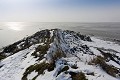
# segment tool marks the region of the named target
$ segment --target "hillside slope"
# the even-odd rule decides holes
[[[90,37],[85,35],[82,35],[73,31],[56,29],[47,30],[47,29],[38,32],[32,35],[6,47],[0,51],[0,80],[120,80],[120,47],[119,45],[112,42],[106,41],[101,40],[94,37]]]

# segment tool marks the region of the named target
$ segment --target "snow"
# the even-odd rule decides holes
[[[35,76],[37,76],[38,73],[34,71],[32,73],[27,76],[27,78],[28,80],[32,80]]]
[[[2,65],[5,65],[1,68],[0,69],[0,80],[21,80],[22,77],[24,72],[25,72],[26,68],[35,63],[37,59],[34,59],[32,55],[31,57],[32,52],[33,52],[35,47],[37,46],[34,45],[32,46],[28,49],[26,49],[15,54],[9,57],[8,57],[1,62]],[[25,57],[26,55],[26,59]]]
[[[114,65],[115,67],[120,68],[120,65],[111,60],[109,62],[105,62],[110,65]]]
[[[55,77],[53,76],[55,71],[56,70],[49,72],[46,70],[44,75],[41,75],[36,78],[36,80],[55,80]]]
[[[85,64],[86,63],[81,62],[77,62],[79,69],[80,70],[84,72],[85,74],[87,70],[87,73],[89,71],[90,72],[94,72],[95,76],[90,75],[86,75],[88,79],[89,80],[118,80],[118,79],[113,77],[109,75],[105,72],[99,67],[94,66]]]
[[[114,52],[112,53],[120,57],[120,45],[113,43],[113,42],[101,40],[97,38],[91,36],[92,42],[84,41],[79,38],[76,38],[74,37],[75,33],[71,33],[60,30],[58,30],[55,34],[56,36],[53,43],[50,44],[50,48],[48,49],[47,54],[44,55],[45,58],[40,61],[37,61],[38,58],[33,58],[35,57],[31,55],[35,50],[36,47],[40,45],[43,45],[44,43],[33,45],[31,47],[21,51],[7,58],[0,62],[0,65],[2,65],[4,66],[0,68],[0,80],[21,80],[21,79],[23,76],[23,74],[29,66],[33,65],[36,63],[40,63],[44,61],[50,63],[55,53],[58,49],[63,51],[66,56],[59,59],[55,61],[56,66],[53,71],[48,72],[47,68],[44,72],[45,73],[40,75],[35,79],[38,80],[72,80],[70,73],[66,74],[63,72],[62,72],[58,75],[57,75],[59,71],[65,67],[65,66],[69,66],[69,70],[66,71],[71,72],[83,72],[88,80],[120,80],[120,78],[116,78],[111,76],[104,71],[99,65],[90,65],[87,63],[94,59],[97,56],[103,56],[96,48],[96,47],[98,48],[111,49],[117,51],[115,54]],[[35,69],[34,71],[30,73],[27,77],[28,80],[30,80],[34,78],[34,77],[38,75],[38,72],[35,72]],[[118,68],[120,68],[120,65],[111,60],[108,62],[106,62],[107,64],[112,65]],[[85,45],[86,45],[90,48],[89,49],[83,48],[81,47]],[[52,37],[54,35],[53,32],[54,32],[52,29],[50,36]],[[75,65],[79,68],[76,69],[72,68],[73,65]],[[89,75],[86,73],[94,73],[94,75]]]
[[[56,80],[72,80],[71,77],[71,75],[63,73],[61,73],[57,78]]]
[[[54,36],[53,35],[53,30],[51,30],[50,33],[50,37]]]
[[[100,53],[101,52],[96,49],[97,48],[90,47],[90,50],[94,53],[96,54],[94,55],[100,56],[104,56]]]
[[[89,46],[102,48],[106,49],[110,49],[120,52],[120,45],[113,43],[115,42],[106,41],[93,37],[91,37],[91,38],[93,42],[90,42],[82,41],[83,43]]]
[[[50,44],[50,47],[48,51],[47,50],[46,58],[48,62],[51,62],[54,54],[55,54],[56,50],[56,46],[54,42]]]

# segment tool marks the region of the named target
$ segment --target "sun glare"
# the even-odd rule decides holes
[[[17,22],[10,22],[8,23],[7,24],[8,28],[12,30],[19,31],[23,30],[23,25],[21,23]]]

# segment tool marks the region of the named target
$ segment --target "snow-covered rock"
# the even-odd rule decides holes
[[[120,45],[108,41],[104,41],[100,39],[94,37],[90,37],[85,35],[82,35],[73,31],[56,29],[47,30],[47,29],[38,32],[33,35],[23,39],[8,46],[3,49],[1,49],[0,54],[0,80],[82,80],[120,80]]]

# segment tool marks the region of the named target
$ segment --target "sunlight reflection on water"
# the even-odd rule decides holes
[[[8,22],[7,24],[6,22],[6,27],[7,25],[9,29],[17,31],[20,31],[24,29],[24,25],[22,23],[14,22]]]
[[[64,25],[68,26],[69,25],[58,23],[60,24],[52,23],[45,23],[33,22],[29,23],[25,22],[1,22],[0,25],[0,48],[9,44],[11,44],[21,39],[23,39],[23,38],[33,34],[38,31],[42,30],[43,29],[60,28],[62,26],[66,26]]]

